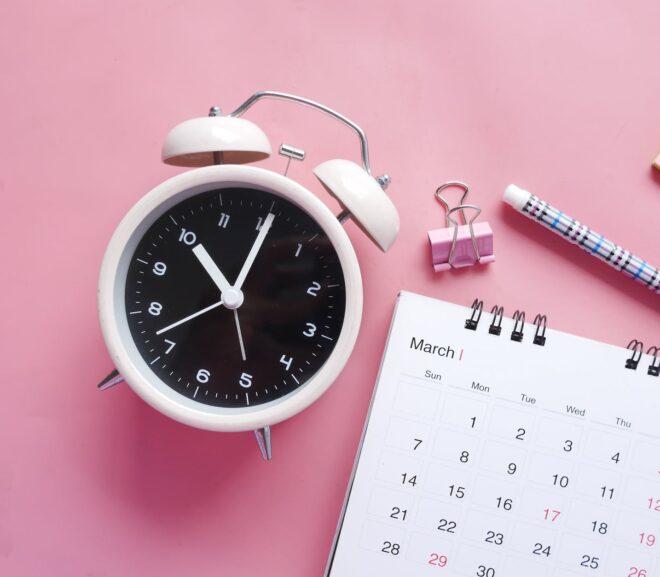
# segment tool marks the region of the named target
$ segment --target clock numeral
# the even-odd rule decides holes
[[[243,372],[240,377],[239,379],[239,383],[241,387],[246,388],[250,388],[252,385],[252,375]]]
[[[159,316],[162,310],[162,304],[158,302],[151,302],[148,311],[152,316]]]
[[[286,355],[282,355],[279,362],[286,366],[286,370],[290,372],[290,368],[293,361],[293,357],[287,357]]]
[[[210,376],[210,371],[209,371],[205,369],[199,369],[196,375],[196,380],[201,383],[204,384],[209,382]]]
[[[306,292],[310,295],[316,297],[321,287],[320,283],[316,282],[314,282],[311,284],[313,285],[308,288]]]
[[[297,258],[300,254],[302,248],[302,244],[301,243],[297,243],[297,248],[294,256]]]
[[[263,219],[262,217],[258,217],[258,221],[255,229],[256,231],[260,231],[262,227],[263,223]]]
[[[317,328],[315,324],[311,323],[306,323],[307,330],[303,331],[303,335],[307,337],[311,337],[315,335]]]
[[[222,228],[226,228],[228,224],[230,219],[229,215],[225,213],[221,213],[220,218],[218,224],[218,226]]]
[[[169,345],[166,351],[165,350],[165,354],[169,354],[176,344],[176,343],[170,340],[166,339],[164,339],[165,343],[166,343]]]
[[[189,246],[195,244],[196,240],[196,234],[182,227],[180,235],[178,240]]]
[[[159,261],[155,263],[152,271],[155,275],[160,276],[164,276],[167,269],[167,265],[164,263]]]

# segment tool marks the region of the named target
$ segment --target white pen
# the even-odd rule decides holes
[[[644,260],[636,256],[584,225],[543,201],[529,192],[511,184],[504,190],[504,201],[529,218],[538,222],[579,247],[602,260],[614,268],[624,273],[656,293],[660,293],[660,271]]]

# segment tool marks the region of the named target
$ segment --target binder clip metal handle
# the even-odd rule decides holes
[[[474,222],[481,212],[479,207],[465,202],[470,188],[464,183],[457,181],[451,181],[439,186],[435,193],[436,198],[445,210],[445,228],[428,231],[428,235],[431,246],[433,269],[438,272],[454,268],[460,268],[480,264],[486,264],[494,261],[493,238],[492,230],[487,222]],[[451,207],[441,193],[447,187],[457,187],[462,189],[463,193],[458,205]],[[466,208],[476,211],[472,218],[468,219],[465,212]],[[460,211],[463,219],[462,225],[452,215]]]

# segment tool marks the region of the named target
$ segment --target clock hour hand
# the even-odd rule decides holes
[[[233,288],[238,291],[240,291],[250,269],[263,243],[275,217],[275,215],[269,212],[259,232],[249,253],[237,278]]]
[[[224,275],[201,243],[191,249],[208,274],[219,289],[221,293],[225,293],[233,288],[232,287]]]

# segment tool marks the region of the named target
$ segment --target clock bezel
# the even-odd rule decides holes
[[[344,367],[353,349],[360,326],[363,302],[362,283],[358,261],[350,239],[336,217],[313,193],[287,177],[259,167],[238,165],[215,165],[192,170],[176,175],[154,188],[135,204],[118,225],[105,252],[99,277],[98,305],[101,328],[105,342],[116,368],[132,389],[146,402],[157,410],[178,421],[199,428],[216,431],[240,431],[257,429],[283,421],[310,406],[328,389]],[[140,354],[133,340],[126,317],[125,290],[128,268],[138,243],[152,224],[173,206],[197,194],[212,190],[239,186],[250,187],[269,192],[288,200],[311,216],[325,232],[337,253],[344,276],[346,299],[344,321],[333,351],[318,371],[297,389],[273,401],[252,407],[217,407],[197,402],[175,391],[154,373]]]

